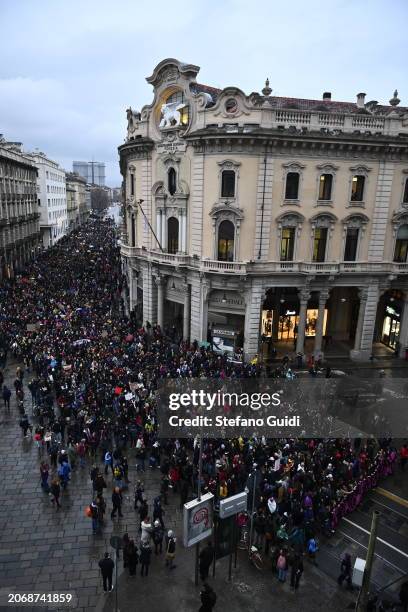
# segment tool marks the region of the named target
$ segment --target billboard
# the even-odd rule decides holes
[[[201,497],[201,500],[196,499],[184,504],[183,517],[183,542],[185,547],[189,547],[210,536],[212,532],[213,520],[213,494],[207,493]]]

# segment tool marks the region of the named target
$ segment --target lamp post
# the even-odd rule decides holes
[[[201,491],[202,469],[202,437],[201,432],[198,436],[199,450],[198,474],[198,478],[197,487],[198,489],[197,494],[197,498],[199,502],[201,499]],[[199,582],[199,559],[200,545],[197,541],[196,548],[195,573],[195,586],[197,586]]]

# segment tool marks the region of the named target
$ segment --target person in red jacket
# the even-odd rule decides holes
[[[400,455],[401,467],[403,471],[405,471],[405,467],[408,460],[408,446],[406,443],[401,447],[400,451]]]

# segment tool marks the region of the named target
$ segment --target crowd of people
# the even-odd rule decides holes
[[[3,367],[10,352],[24,364],[15,372],[14,393],[21,412],[20,421],[23,437],[33,435],[38,448],[41,486],[49,494],[57,511],[61,508],[61,489],[68,487],[72,469],[89,467],[94,495],[86,511],[96,535],[102,528],[107,505],[105,489],[108,475],[112,480],[110,499],[112,520],[122,516],[122,493],[129,485],[129,460],[135,460],[141,478],[147,466],[160,470],[160,488],[154,500],[146,500],[141,479],[135,486],[134,508],[140,513],[141,538],[139,551],[133,538],[126,538],[124,560],[131,576],[140,561],[142,575],[148,576],[152,542],[156,555],[165,550],[167,566],[173,569],[176,543],[173,532],[164,529],[162,505],[166,504],[169,491],[179,496],[180,508],[196,494],[198,485],[199,440],[159,439],[157,433],[156,389],[162,378],[251,378],[260,376],[261,366],[257,363],[233,362],[194,341],[175,343],[157,326],[127,317],[123,307],[123,294],[126,289],[114,224],[109,220],[91,220],[43,254],[17,278],[0,285],[0,355]],[[278,579],[284,582],[288,569],[292,574],[291,586],[296,589],[303,571],[302,554],[316,555],[310,542],[323,532],[329,537],[342,517],[359,505],[366,491],[394,469],[398,455],[391,439],[368,440],[332,439],[270,439],[239,436],[233,439],[205,439],[202,443],[202,493],[213,492],[216,506],[219,500],[248,488],[250,499],[255,501],[252,516],[255,544],[271,557]],[[2,394],[5,410],[9,410],[12,390],[2,383]],[[400,455],[405,466],[408,455],[406,448]],[[30,404],[33,408],[31,420],[27,413]],[[25,397],[24,382],[31,396]]]

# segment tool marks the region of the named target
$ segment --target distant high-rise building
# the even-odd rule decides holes
[[[73,171],[81,176],[85,179],[87,183],[94,184],[100,186],[105,186],[105,163],[101,162],[92,161],[88,162],[84,161],[73,161]]]

